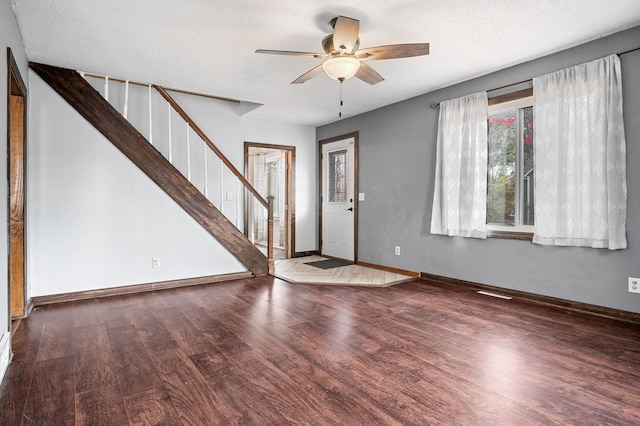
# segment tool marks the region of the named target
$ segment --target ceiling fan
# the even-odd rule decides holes
[[[322,45],[325,53],[257,49],[256,53],[312,57],[324,60],[323,63],[313,68],[294,80],[291,84],[301,84],[318,75],[323,71],[331,78],[342,82],[354,76],[369,84],[374,85],[385,80],[381,75],[362,61],[403,58],[429,54],[429,43],[415,43],[388,45],[359,49],[360,41],[359,36],[359,20],[342,16],[338,16],[330,21],[334,33],[326,36],[322,39]]]

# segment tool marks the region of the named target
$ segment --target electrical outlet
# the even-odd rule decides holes
[[[155,268],[159,268],[160,266],[160,259],[158,258],[153,258],[152,261],[152,267]]]
[[[395,255],[398,256],[400,255],[400,246],[395,246]]]
[[[630,277],[628,279],[628,291],[632,293],[640,293],[640,278],[636,278]]]

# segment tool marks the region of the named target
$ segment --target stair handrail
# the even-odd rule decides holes
[[[228,158],[224,155],[204,132],[161,85],[152,85],[169,104],[191,128],[219,158],[244,186],[267,210],[267,254],[269,273],[275,273],[275,267],[273,255],[273,201],[275,197],[271,196],[265,199],[238,170]]]
[[[154,84],[153,86],[201,139],[206,143],[209,147],[242,183],[258,200],[269,211],[269,203],[248,181],[215,145],[191,118],[169,94],[162,86],[156,85]]]

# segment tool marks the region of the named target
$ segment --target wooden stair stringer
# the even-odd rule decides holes
[[[64,99],[180,206],[185,211],[255,275],[264,275],[269,273],[268,260],[264,254],[248,240],[244,234],[239,230],[178,170],[127,120],[84,79],[76,71],[37,63],[30,63],[31,68]]]

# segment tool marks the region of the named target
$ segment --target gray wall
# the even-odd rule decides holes
[[[484,90],[489,90],[615,53],[621,53],[640,46],[640,26],[632,29],[565,51],[420,96],[380,109],[318,128],[316,138],[320,140],[355,131],[359,131],[359,191],[366,194],[365,200],[359,203],[358,257],[361,261],[444,276],[640,313],[640,294],[627,293],[627,276],[640,277],[640,168],[630,167],[640,162],[640,50],[621,56],[627,153],[628,204],[627,223],[628,249],[619,251],[597,249],[541,246],[525,241],[498,239],[479,240],[431,235],[429,231],[433,196],[438,111],[430,108],[428,104]],[[402,246],[402,256],[394,256],[394,245]]]

